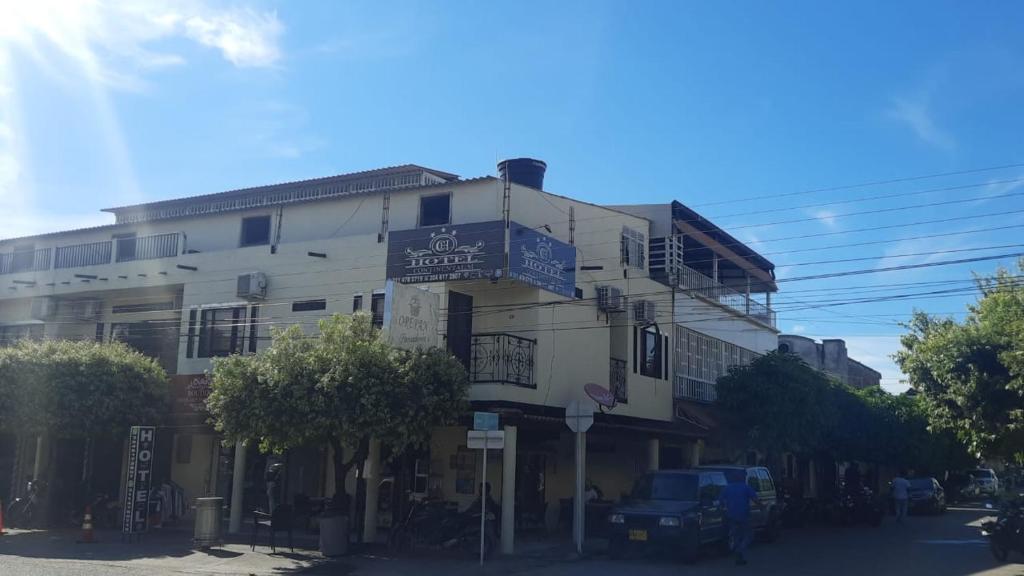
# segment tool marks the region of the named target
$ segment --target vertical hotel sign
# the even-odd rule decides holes
[[[155,438],[155,427],[149,426],[133,426],[130,433],[129,444],[129,455],[123,521],[123,532],[129,534],[141,533],[147,531],[148,507],[150,491],[152,484],[152,474]]]

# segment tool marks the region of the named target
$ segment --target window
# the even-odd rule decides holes
[[[27,324],[0,326],[0,346],[4,346],[11,345],[22,339],[27,339],[38,340],[43,338],[44,324]]]
[[[182,434],[177,436],[176,451],[176,463],[181,464],[189,464],[191,460],[193,436],[189,434]]]
[[[15,246],[13,251],[12,272],[18,272],[32,270],[35,266],[35,245],[25,245]]]
[[[265,216],[250,217],[242,219],[242,225],[240,247],[250,246],[265,245],[270,243],[271,216]]]
[[[643,233],[627,227],[623,227],[620,247],[622,264],[632,268],[644,269],[646,260],[645,251],[646,240]]]
[[[201,311],[199,334],[198,358],[226,356],[242,352],[243,346],[246,311],[245,307],[235,307],[233,308],[205,309]]]
[[[298,301],[292,303],[292,312],[301,312],[322,310],[326,309],[326,299],[315,299],[317,300]]]
[[[450,207],[451,193],[438,195],[420,197],[419,227],[443,225],[450,223]]]
[[[634,486],[632,493],[632,498],[638,500],[667,500],[671,501],[686,500],[694,500],[697,494],[698,476],[689,474],[666,473],[668,474],[648,474],[638,480]]]
[[[361,294],[353,296],[353,301],[352,312],[354,313],[359,311],[362,309],[363,301],[363,297]]]
[[[664,342],[665,337],[659,334],[654,327],[645,327],[640,329],[639,334],[640,339],[639,346],[640,350],[639,369],[641,375],[660,379],[665,377],[663,354]]]
[[[373,294],[371,300],[371,305],[372,321],[373,325],[379,328],[383,327],[385,294],[380,293],[378,294]]]
[[[132,261],[136,259],[136,252],[137,242],[136,233],[132,232],[130,233],[116,234],[112,236],[116,246],[116,262]]]

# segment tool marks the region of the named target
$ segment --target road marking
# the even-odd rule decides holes
[[[937,545],[987,545],[989,540],[985,539],[950,540],[949,540],[935,539],[931,540],[916,540],[917,543]]]

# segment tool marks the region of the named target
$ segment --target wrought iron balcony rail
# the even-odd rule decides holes
[[[536,340],[506,333],[473,334],[471,346],[470,380],[474,383],[493,383],[508,384],[532,388],[536,387],[534,376]]]

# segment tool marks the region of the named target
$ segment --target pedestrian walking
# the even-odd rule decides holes
[[[737,565],[747,565],[746,551],[752,539],[751,510],[751,503],[759,505],[758,494],[747,484],[745,471],[741,470],[727,472],[728,484],[722,492],[722,497],[726,510],[726,517],[729,525],[732,550],[735,555]]]
[[[905,477],[907,471],[901,470],[898,476],[892,480],[892,494],[894,501],[896,520],[898,523],[902,523],[907,514],[910,482]]]

